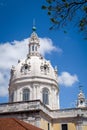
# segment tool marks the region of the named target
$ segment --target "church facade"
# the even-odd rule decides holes
[[[35,27],[33,27],[33,32],[30,37],[29,42],[29,52],[24,60],[18,60],[18,62],[17,66],[12,66],[11,71],[11,75],[9,83],[9,103],[6,103],[0,104],[0,118],[9,117],[13,118],[11,117],[19,118],[19,119],[32,124],[44,130],[87,130],[87,108],[85,96],[81,90],[80,91],[78,95],[77,103],[76,108],[62,109],[60,109],[59,98],[58,74],[56,66],[54,69],[50,62],[51,61],[46,60],[39,52],[40,42],[36,32],[35,31]]]

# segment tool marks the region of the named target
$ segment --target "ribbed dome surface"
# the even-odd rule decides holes
[[[12,68],[13,73],[11,79],[13,80],[17,79],[21,79],[22,77],[22,79],[27,78],[38,78],[36,77],[40,78],[38,77],[42,78],[41,77],[49,79],[54,80],[57,82],[57,76],[56,71],[52,66],[49,61],[46,60],[40,56],[41,57],[36,56],[32,56],[24,60],[19,63],[18,64],[17,66]]]

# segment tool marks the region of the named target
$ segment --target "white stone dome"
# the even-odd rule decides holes
[[[29,52],[26,58],[26,59],[19,61],[18,62],[17,66],[12,66],[11,72],[11,76],[9,86],[9,98],[10,102],[13,101],[22,101],[23,97],[23,89],[29,89],[30,95],[30,100],[35,100],[39,99],[39,100],[43,101],[42,94],[44,90],[45,88],[46,90],[45,96],[46,94],[49,93],[49,103],[46,104],[53,109],[59,108],[58,97],[59,88],[58,87],[58,81],[57,68],[53,68],[50,62],[50,61],[47,60],[40,55],[39,50],[38,50],[40,45],[39,44],[39,39],[36,33],[34,31],[31,35],[29,42]]]

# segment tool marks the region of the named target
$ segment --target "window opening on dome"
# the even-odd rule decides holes
[[[25,65],[25,69],[28,69],[28,67],[29,66]]]
[[[35,46],[35,51],[37,51],[37,46]]]
[[[43,103],[48,105],[49,103],[49,91],[46,87],[45,90],[44,88],[42,93]]]
[[[46,65],[44,65],[44,72],[46,75],[49,71],[49,67]]]
[[[27,87],[26,89],[23,89],[23,101],[28,101],[30,98],[30,91]]]
[[[83,104],[83,101],[81,99],[80,104]]]
[[[44,64],[46,65],[41,65],[41,67],[40,68],[43,73],[44,74],[45,74],[49,73],[49,69],[48,65]]]
[[[32,47],[32,51],[34,51],[34,44]]]
[[[21,69],[21,72],[25,74],[27,74],[30,70],[30,65],[26,64],[24,64]]]
[[[47,68],[47,66],[44,66],[44,70],[48,69]]]

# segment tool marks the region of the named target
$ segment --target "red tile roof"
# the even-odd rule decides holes
[[[25,123],[25,122],[15,118],[0,118],[0,130],[43,130],[39,128],[32,125],[28,123]]]

